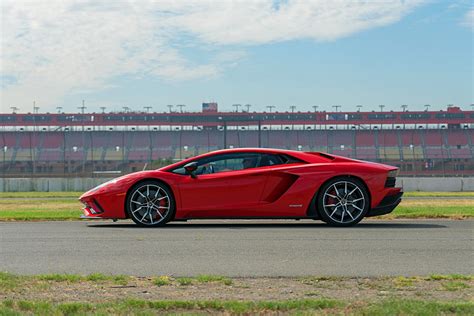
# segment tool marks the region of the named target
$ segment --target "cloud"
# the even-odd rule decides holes
[[[465,14],[461,22],[461,25],[469,28],[474,31],[474,9],[471,9]]]
[[[8,82],[0,84],[2,112],[12,105],[25,109],[33,100],[51,110],[67,95],[88,91],[99,91],[110,87],[112,80],[119,76],[141,77],[151,75],[165,80],[176,81],[217,77],[229,67],[235,66],[245,55],[246,46],[301,39],[320,41],[334,40],[365,30],[397,22],[422,2],[419,1],[388,0],[384,1],[300,0],[275,2],[271,0],[219,1],[203,0],[197,1],[75,1],[5,0],[1,2],[0,78],[8,78]],[[201,49],[208,57],[205,61],[192,59],[192,51]]]

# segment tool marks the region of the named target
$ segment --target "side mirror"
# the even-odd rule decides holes
[[[196,176],[194,172],[197,170],[198,166],[197,162],[190,162],[184,166],[185,172],[191,176],[192,178],[196,178]]]

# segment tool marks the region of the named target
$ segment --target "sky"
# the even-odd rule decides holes
[[[379,105],[385,105],[384,110],[400,110],[401,104],[407,104],[409,110],[423,110],[428,103],[431,110],[444,110],[449,103],[468,110],[474,102],[473,56],[474,28],[474,4],[468,0],[378,0],[374,1],[310,0],[280,0],[111,1],[2,0],[0,4],[0,89],[1,113],[10,113],[13,106],[19,108],[19,112],[33,112],[33,103],[43,112],[56,112],[60,106],[64,112],[78,112],[83,100],[87,111],[121,111],[125,106],[135,111],[143,111],[145,106],[151,106],[154,112],[168,111],[167,105],[185,104],[185,111],[200,111],[201,103],[216,101],[221,111],[233,111],[233,104],[251,104],[251,111],[266,111],[268,106],[276,106],[277,111],[288,111],[292,105],[299,111],[307,111],[318,105],[318,110],[332,111],[334,105],[340,105],[343,111],[353,111],[360,104],[363,111],[379,110]]]

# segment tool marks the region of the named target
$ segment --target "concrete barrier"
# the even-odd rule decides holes
[[[110,178],[3,178],[0,182],[0,192],[5,192],[36,191],[40,192],[59,191],[86,191],[101,183],[110,180]],[[474,177],[469,178],[447,177],[427,177],[407,178],[399,177],[397,180],[397,186],[403,187],[404,191],[432,191],[447,192],[470,191],[474,191]]]
[[[33,191],[42,192],[65,191],[79,191],[83,192],[111,179],[112,178],[4,178],[0,183],[0,192],[10,192]]]

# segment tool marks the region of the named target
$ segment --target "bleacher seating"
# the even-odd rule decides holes
[[[321,151],[343,156],[366,160],[400,164],[416,161],[418,165],[425,166],[425,162],[436,161],[450,162],[449,160],[473,161],[473,153],[474,129],[434,129],[352,130],[323,130],[273,130],[263,129],[260,134],[260,143],[258,130],[239,129],[229,129],[226,133],[218,129],[160,131],[156,130],[144,131],[113,131],[21,132],[1,132],[0,144],[4,151],[4,160],[11,169],[19,163],[26,170],[24,166],[34,160],[43,164],[51,163],[72,165],[72,168],[80,168],[93,160],[94,165],[104,169],[116,168],[120,165],[129,163],[138,169],[142,164],[165,159],[170,160],[177,160],[223,148],[225,133],[227,147],[256,147],[279,148],[307,151]]]

